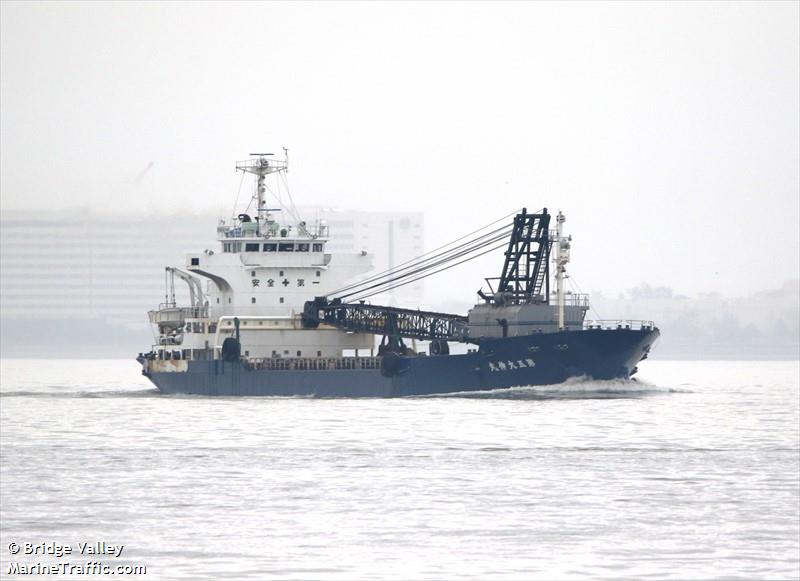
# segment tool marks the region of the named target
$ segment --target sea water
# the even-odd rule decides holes
[[[38,567],[39,578],[70,578],[55,567],[73,566],[72,575],[101,572],[100,566],[121,567],[122,578],[157,579],[688,579],[797,579],[800,574],[800,411],[798,362],[643,362],[638,381],[576,381],[554,386],[518,388],[487,393],[398,399],[224,398],[161,395],[140,375],[136,362],[111,360],[2,360],[0,400],[0,578],[22,578],[20,566]]]

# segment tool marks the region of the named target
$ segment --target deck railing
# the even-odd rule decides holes
[[[381,357],[302,357],[276,358],[247,358],[243,360],[245,366],[254,369],[277,370],[349,370],[380,369]]]
[[[195,307],[186,307],[164,306],[169,303],[161,303],[158,310],[153,310],[148,312],[149,319],[151,323],[176,323],[184,321],[188,318],[207,318],[209,307],[205,306]]]
[[[589,296],[588,294],[572,293],[564,293],[564,302],[565,306],[583,307],[590,308]],[[556,305],[558,301],[554,293],[551,302],[552,305]]]
[[[584,320],[584,329],[588,330],[611,329],[620,329],[643,330],[653,329],[657,328],[654,322],[649,320],[617,319],[619,320]]]

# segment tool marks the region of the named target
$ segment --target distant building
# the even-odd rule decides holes
[[[4,212],[0,220],[0,316],[5,323],[11,320],[97,320],[114,328],[141,329],[147,327],[147,312],[165,299],[164,265],[183,267],[185,253],[216,249],[215,231],[219,216],[198,215],[103,216],[93,212],[76,210],[68,212]],[[349,211],[330,208],[301,208],[300,213],[310,221],[319,219],[327,221],[332,236],[327,248],[333,252],[356,252],[365,249],[373,254],[376,273],[394,267],[423,253],[424,222],[422,213],[407,212],[401,213]],[[424,294],[421,281],[393,290],[396,301],[415,300]],[[185,292],[182,285],[175,289],[179,294]]]
[[[179,216],[138,218],[97,216],[87,212],[5,212],[0,221],[0,317],[4,319],[101,319],[113,325],[142,326],[146,324],[146,310],[164,298],[164,272],[162,263],[180,263],[182,254],[203,245],[208,246],[209,231],[213,237],[215,221],[205,219],[188,219]]]
[[[800,354],[800,281],[790,280],[782,283],[780,287],[755,293],[745,297],[732,298],[716,293],[702,293],[692,297],[676,294],[669,287],[654,287],[644,284],[614,298],[606,297],[599,293],[593,293],[592,304],[596,310],[593,314],[599,318],[628,319],[653,319],[663,332],[652,353],[653,357],[670,359],[796,359]]]
[[[424,218],[421,212],[374,212],[343,210],[328,208],[300,208],[301,214],[311,219],[325,220],[330,228],[331,241],[327,245],[328,251],[345,253],[356,252],[365,249],[375,256],[373,274],[400,266],[424,253]],[[423,280],[419,280],[390,291],[389,298],[399,303],[411,302],[415,305],[423,300],[424,294]]]

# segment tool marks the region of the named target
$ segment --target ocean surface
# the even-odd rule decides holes
[[[482,394],[400,399],[214,398],[160,395],[141,375],[134,360],[2,360],[0,382],[0,578],[26,578],[9,567],[57,565],[146,567],[146,574],[124,576],[133,579],[624,579],[797,579],[800,574],[800,365],[796,362],[643,362],[639,381],[576,381],[557,386],[518,388]],[[114,554],[89,555],[84,546]],[[34,578],[86,578],[61,574]]]

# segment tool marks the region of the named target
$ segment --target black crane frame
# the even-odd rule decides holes
[[[524,207],[521,213],[515,216],[513,228],[505,255],[505,261],[498,285],[498,293],[502,293],[504,303],[523,304],[539,297],[541,302],[549,304],[550,291],[549,270],[549,255],[553,243],[549,232],[550,216],[545,207],[541,213],[529,214]]]
[[[302,320],[305,327],[312,328],[322,324],[330,325],[345,331],[380,334],[392,338],[413,338],[421,340],[438,340],[468,342],[467,328],[468,318],[464,316],[445,313],[363,304],[341,303],[337,298],[329,302],[325,297],[318,297],[313,301],[305,302]]]
[[[393,348],[402,345],[401,337],[430,341],[452,341],[478,343],[469,338],[468,317],[446,313],[424,311],[358,303],[345,303],[340,299],[321,296],[305,303],[302,317],[303,327],[315,328],[322,324],[329,325],[347,332],[358,332],[379,334],[389,339]],[[549,235],[550,216],[545,208],[542,213],[528,214],[524,207],[515,217],[496,297],[492,297],[479,293],[487,301],[495,300],[504,304],[521,304],[536,300],[549,304],[549,258],[552,241]]]

